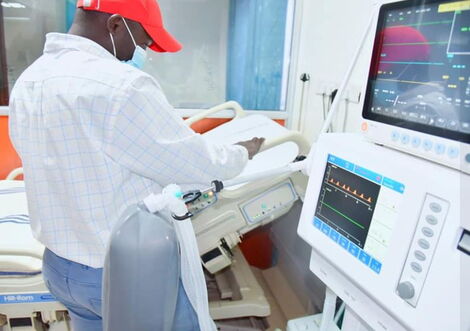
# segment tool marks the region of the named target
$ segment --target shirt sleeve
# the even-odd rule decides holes
[[[185,124],[168,102],[157,82],[149,77],[141,77],[133,82],[120,97],[114,98],[113,111],[104,144],[104,152],[116,162],[133,172],[156,181],[162,186],[170,184],[209,184],[216,179],[222,180],[234,177],[242,171],[248,160],[248,151],[244,147],[237,145],[223,145],[216,142],[209,142],[207,138],[195,132]]]

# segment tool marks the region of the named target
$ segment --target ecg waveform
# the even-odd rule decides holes
[[[338,181],[332,178],[331,177],[328,181],[329,183],[334,185],[339,188],[357,197],[366,202],[370,203],[374,202],[372,201],[372,197],[368,197],[366,198],[363,193],[359,193],[356,189],[351,189],[350,186],[349,186],[345,184],[341,184],[340,181]]]
[[[363,249],[366,240],[369,228],[380,191],[380,185],[347,170],[327,162],[322,186],[317,205],[316,216],[336,231],[350,240]]]

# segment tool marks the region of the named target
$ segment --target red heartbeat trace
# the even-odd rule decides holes
[[[369,203],[372,203],[372,198],[370,197],[366,198],[363,193],[361,193],[359,194],[355,189],[353,190],[348,186],[346,184],[342,184],[338,181],[336,181],[332,178],[330,178],[328,182],[340,188],[357,197]]]

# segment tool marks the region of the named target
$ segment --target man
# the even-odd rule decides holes
[[[139,201],[152,192],[158,193],[167,184],[209,183],[214,179],[225,179],[239,174],[249,158],[255,155],[264,140],[257,138],[237,145],[223,146],[210,145],[203,137],[193,132],[172,109],[157,82],[139,69],[144,64],[146,47],[159,52],[176,52],[182,47],[164,28],[157,0],[79,0],[74,22],[68,34],[48,33],[43,55],[24,72],[13,89],[10,105],[10,136],[22,159],[32,227],[35,237],[46,246],[43,273],[48,288],[69,310],[74,331],[101,330],[101,278],[106,246],[112,226],[126,207]],[[198,330],[198,323],[185,292],[181,290],[178,298],[175,330]]]

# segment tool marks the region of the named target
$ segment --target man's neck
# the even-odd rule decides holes
[[[109,51],[111,50],[107,49],[106,45],[103,40],[105,39],[101,36],[99,36],[95,33],[91,33],[88,31],[93,31],[94,29],[93,28],[89,28],[85,29],[81,26],[77,24],[72,24],[72,25],[67,33],[69,34],[78,36],[86,38],[91,40],[98,44]]]

